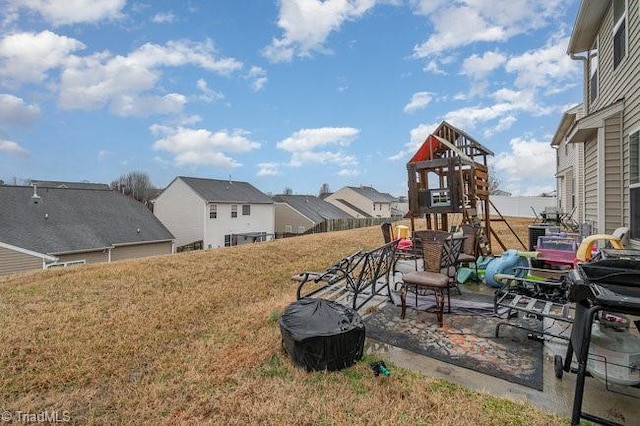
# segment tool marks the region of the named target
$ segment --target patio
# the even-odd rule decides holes
[[[414,370],[430,376],[441,378],[474,390],[533,404],[542,409],[571,418],[577,375],[573,373],[565,373],[561,379],[557,378],[554,371],[554,359],[556,355],[566,356],[566,341],[555,338],[549,338],[542,344],[542,389],[538,390],[531,387],[498,378],[491,374],[487,374],[427,356],[378,340],[368,338],[365,347],[367,353],[380,356],[391,361],[396,365]],[[636,424],[636,420],[640,415],[640,405],[636,402],[640,395],[640,388],[610,385],[608,390],[604,382],[592,377],[587,377],[586,381],[582,407],[583,411],[602,418],[615,424]],[[472,300],[474,294],[482,298],[493,294],[496,289],[481,283],[469,282],[461,286],[464,295]],[[424,332],[424,323],[435,323],[436,319],[434,313],[426,313],[419,322],[409,321],[407,327],[412,328],[408,333],[417,335]],[[453,313],[444,315],[444,327],[455,327],[457,314]],[[400,270],[413,268],[409,261],[401,261]],[[394,278],[394,282],[402,279],[400,271]],[[504,363],[509,363],[511,359],[502,359]],[[400,311],[399,305],[396,310],[399,317]],[[365,318],[372,313],[363,314]]]

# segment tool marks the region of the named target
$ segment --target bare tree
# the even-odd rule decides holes
[[[151,196],[155,187],[151,182],[147,173],[138,171],[134,171],[122,175],[115,180],[111,182],[110,187],[114,190],[116,190],[139,201],[148,206],[150,206]]]
[[[318,196],[322,198],[323,196],[330,193],[330,188],[328,183],[323,183],[320,188]]]
[[[500,191],[500,186],[502,183],[501,179],[498,176],[493,166],[489,164],[488,169],[488,187],[489,193],[493,195]]]

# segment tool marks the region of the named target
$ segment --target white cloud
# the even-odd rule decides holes
[[[267,162],[265,163],[259,163],[258,165],[259,169],[257,173],[257,176],[270,176],[279,175],[280,173],[279,168],[279,164],[277,163],[271,162]]]
[[[166,23],[171,23],[175,21],[176,17],[173,13],[169,12],[165,12],[163,13],[159,13],[155,14],[152,18],[152,22],[161,24]]]
[[[46,20],[54,25],[64,25],[78,23],[87,23],[96,22],[107,19],[117,19],[122,17],[122,10],[126,4],[126,0],[28,0],[8,0],[10,10],[16,11],[21,9],[25,9],[39,14]]]
[[[149,116],[159,114],[179,114],[184,108],[187,101],[185,96],[175,93],[170,93],[163,96],[149,96],[123,95],[114,99],[110,105],[110,110],[116,115],[125,117],[134,116]]]
[[[48,72],[64,65],[72,52],[86,48],[84,44],[75,39],[58,35],[49,31],[43,31],[39,33],[24,32],[6,35],[0,41],[0,76],[10,82],[21,83],[40,83],[46,80]]]
[[[520,138],[510,140],[510,151],[496,154],[492,162],[496,171],[506,177],[506,190],[517,195],[536,195],[543,191],[553,189],[554,185],[553,174],[555,167],[555,152],[548,141],[539,141],[535,139],[527,140]]]
[[[16,155],[22,157],[29,157],[30,155],[28,151],[15,142],[7,140],[0,139],[0,153],[6,153],[12,155]]]
[[[38,107],[33,105],[28,105],[20,98],[10,94],[0,94],[0,126],[20,126],[27,127],[34,123],[40,115],[40,111]]]
[[[266,70],[260,67],[256,66],[252,66],[246,78],[252,81],[252,89],[257,92],[263,89],[269,79],[266,76]]]
[[[429,105],[433,98],[433,93],[429,92],[417,92],[413,94],[412,98],[408,104],[404,108],[404,113],[412,113],[418,110],[425,108]]]
[[[297,167],[311,163],[344,165],[354,165],[358,164],[356,157],[347,154],[343,152],[342,148],[349,146],[354,139],[358,136],[361,130],[348,127],[334,128],[326,127],[324,128],[303,129],[296,132],[289,137],[277,143],[278,148],[291,153],[290,165]],[[328,151],[330,146],[335,146],[339,148],[336,152]]]
[[[111,152],[107,150],[99,150],[98,155],[98,159],[101,161],[103,161],[107,159],[111,154]]]
[[[207,103],[209,103],[220,100],[223,100],[225,97],[222,93],[215,91],[208,87],[207,81],[201,78],[197,81],[196,85],[198,89],[203,93],[197,97],[198,99]]]
[[[421,124],[410,131],[410,140],[404,145],[402,150],[395,154],[389,157],[389,160],[396,161],[407,159],[408,155],[413,155],[423,144],[429,134],[430,134],[438,127],[439,123],[435,123],[431,124]]]
[[[120,115],[139,115],[142,110],[149,109],[149,114],[158,113],[172,113],[181,111],[186,101],[183,95],[171,93],[162,96],[145,93],[155,89],[161,77],[161,68],[191,65],[224,75],[239,69],[243,65],[233,58],[217,58],[211,41],[200,43],[182,40],[171,41],[164,45],[146,44],[126,56],[114,56],[107,52],[98,53],[87,57],[74,57],[69,60],[61,76],[59,102],[63,109],[94,109],[109,105],[114,112]],[[150,106],[154,102],[159,102],[156,107]]]
[[[242,165],[226,154],[230,153],[243,153],[252,151],[259,148],[261,144],[248,138],[249,132],[242,130],[235,130],[230,132],[226,130],[221,130],[214,133],[206,129],[193,129],[181,127],[174,128],[160,125],[153,125],[150,129],[153,135],[160,138],[154,142],[154,149],[167,152],[173,155],[175,163],[179,166],[190,165],[210,165],[223,168],[234,168]]]
[[[284,32],[283,38],[272,40],[271,44],[263,50],[263,55],[272,62],[290,61],[296,56],[308,56],[313,52],[327,52],[324,43],[331,32],[339,30],[345,21],[353,20],[363,15],[376,4],[376,0],[334,0],[330,1],[314,0],[281,0],[278,25]]]
[[[543,2],[532,2],[525,0],[471,0],[447,2],[422,0],[413,2],[414,9],[417,14],[428,16],[435,30],[424,42],[414,46],[414,58],[424,58],[477,42],[503,42],[516,35],[546,25],[551,17],[555,16],[565,4],[559,0],[551,0]]]
[[[480,56],[474,54],[464,60],[462,64],[462,72],[475,80],[480,80],[485,78],[493,71],[502,65],[506,62],[506,56],[496,51],[489,51]]]
[[[337,174],[342,177],[347,177],[356,176],[360,175],[360,172],[358,170],[354,169],[341,169]]]
[[[524,53],[524,54],[509,59],[506,63],[505,67],[508,72],[516,74],[515,86],[519,88],[523,88],[559,86],[562,81],[569,85],[574,85],[575,81],[580,79],[581,73],[581,69],[578,63],[570,58],[566,53],[566,47],[568,44],[568,37],[559,38],[555,37],[547,42],[544,47]]]
[[[447,73],[439,67],[439,64],[437,60],[430,60],[427,64],[423,69],[423,71],[429,72],[433,74],[446,75]]]

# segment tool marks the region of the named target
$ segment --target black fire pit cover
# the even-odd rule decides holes
[[[313,298],[303,298],[288,306],[280,318],[280,324],[283,348],[296,364],[308,371],[321,370],[335,371],[350,366],[362,358],[365,338],[365,327],[359,314],[354,310],[332,301]]]

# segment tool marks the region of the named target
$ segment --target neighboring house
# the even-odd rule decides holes
[[[19,186],[0,186],[0,275],[48,267],[90,263],[106,262],[173,253],[173,235],[141,204],[116,192],[99,189],[46,188]]]
[[[275,217],[273,200],[250,184],[243,182],[178,176],[172,181],[154,201],[154,213],[160,220],[175,235],[178,247],[202,242],[203,248],[211,248],[236,245],[249,242],[264,241],[273,238]]]
[[[592,224],[592,233],[611,233],[620,226],[629,226],[631,230],[631,244],[640,247],[640,56],[640,35],[639,2],[622,0],[607,1],[601,0],[582,0],[569,43],[567,52],[573,58],[582,62],[584,71],[583,80],[584,93],[583,100],[584,116],[576,120],[564,138],[565,142],[582,144],[584,149],[583,173],[584,179],[584,220]]]
[[[556,183],[557,205],[558,209],[572,215],[572,219],[579,223],[584,223],[584,145],[580,143],[570,143],[567,138],[577,121],[583,117],[583,105],[579,104],[567,110],[564,114],[552,140],[551,145],[556,151]]]
[[[330,203],[318,197],[310,195],[277,195],[272,197],[275,204],[275,234],[301,234],[318,224],[327,220],[336,219],[351,218],[352,216]]]
[[[381,193],[372,187],[366,186],[361,186],[357,187],[347,186],[327,196],[325,200],[331,203],[355,218],[365,218],[370,217],[387,218],[391,218],[391,204],[397,200],[389,194]]]

